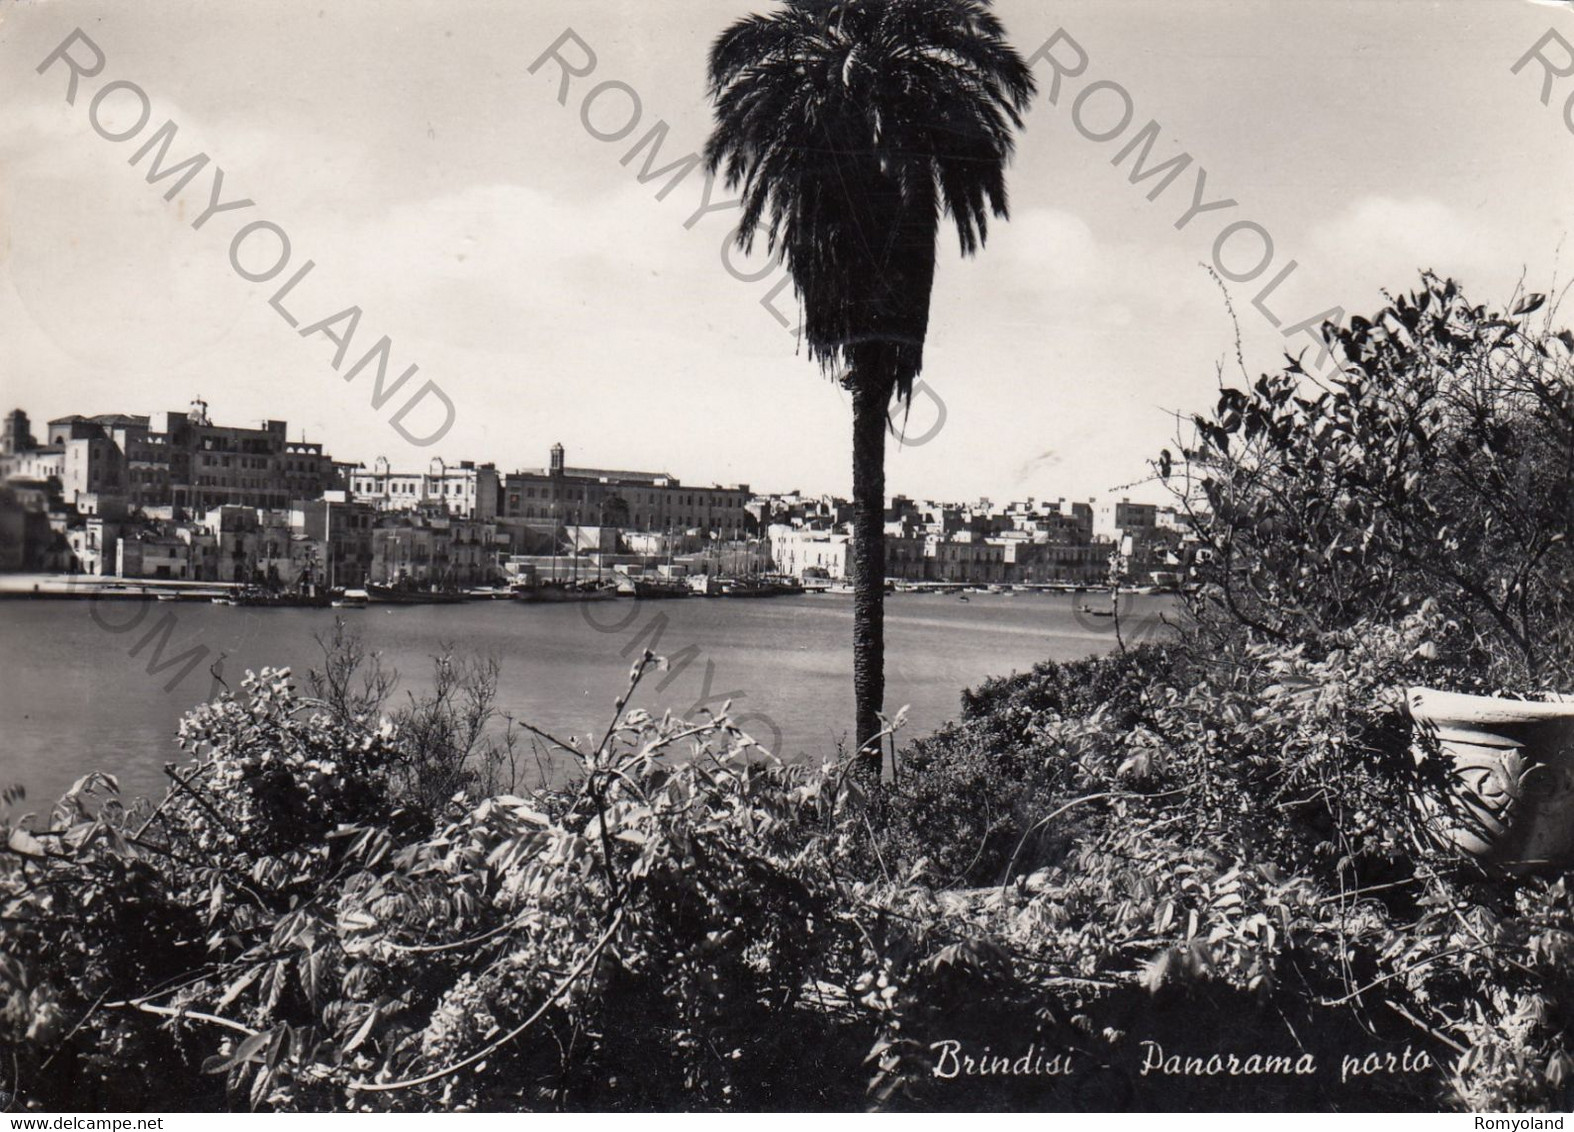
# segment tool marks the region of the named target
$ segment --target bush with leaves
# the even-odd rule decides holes
[[[924,862],[924,870],[940,887],[998,879],[1025,833],[1072,785],[1071,767],[1062,759],[1046,756],[1045,729],[1064,719],[1101,711],[1113,732],[1133,728],[1140,724],[1142,691],[1168,674],[1175,660],[1163,647],[1150,646],[1113,656],[1072,662],[1044,661],[1025,674],[991,680],[962,696],[961,719],[907,745],[899,754],[898,773],[884,795],[878,845],[903,870]],[[1045,830],[1046,837],[1064,839],[1063,829]]]
[[[1393,299],[1374,316],[1323,328],[1337,369],[1325,382],[1292,357],[1280,371],[1222,390],[1214,412],[1194,417],[1195,438],[1176,467],[1167,452],[1159,463],[1210,556],[1199,567],[1207,588],[1200,612],[1224,611],[1223,632],[1239,622],[1282,640],[1402,615],[1430,597],[1477,635],[1483,668],[1502,686],[1540,686],[1574,677],[1574,403],[1574,333],[1558,327],[1543,295],[1529,295],[1504,314],[1469,302],[1456,282],[1425,275],[1418,290]]]
[[[1564,877],[1492,875],[1448,848],[1447,828],[1461,817],[1448,764],[1434,748],[1418,765],[1402,692],[1410,684],[1525,695],[1570,678],[1574,649],[1574,560],[1567,536],[1574,511],[1574,335],[1531,320],[1545,301],[1532,295],[1504,316],[1467,304],[1454,283],[1433,278],[1371,319],[1327,330],[1340,371],[1322,385],[1291,358],[1283,372],[1223,393],[1178,470],[1180,496],[1204,547],[1191,624],[1173,647],[1098,661],[1075,673],[1076,694],[1065,693],[1058,668],[1009,679],[967,700],[963,723],[913,747],[874,853],[888,873],[927,876],[935,861],[983,885],[972,904],[978,940],[1091,987],[1059,998],[1058,1041],[1076,1042],[1062,1015],[1112,1045],[1165,1029],[1204,1051],[1275,1038],[1324,1055],[1415,1042],[1440,1069],[1425,1079],[1257,1096],[1262,1107],[1353,1105],[1532,1110],[1565,1107],[1574,1075],[1567,1029],[1574,998],[1565,960],[1574,937]],[[909,1066],[933,1059],[911,1035],[926,1013],[921,995],[882,1055],[888,1083],[923,1081]],[[1254,1104],[1249,1085],[1210,1099],[1213,1104]],[[1167,453],[1160,473],[1178,475]]]
[[[496,658],[463,655],[450,643],[442,643],[440,652],[432,658],[431,690],[419,696],[408,692],[407,702],[388,715],[397,750],[385,769],[395,796],[429,815],[441,812],[450,798],[460,793],[491,794],[514,790],[520,782],[519,732],[514,720],[496,709],[500,665]],[[384,669],[380,654],[367,649],[360,637],[342,618],[336,618],[332,633],[314,637],[323,655],[322,668],[308,670],[308,683],[314,696],[337,718],[359,724],[382,717],[399,680],[398,671]],[[536,771],[543,782],[551,776],[546,767],[538,764]]]
[[[1057,669],[1043,669],[988,688],[989,713],[926,743],[925,775],[953,785],[992,749],[1021,767],[1039,768],[1012,847],[986,865],[974,830],[954,844],[939,843],[959,827],[903,820],[904,807],[927,796],[907,779],[894,786],[893,821],[875,842],[885,869],[914,883],[884,889],[894,923],[992,958],[997,986],[1048,986],[1056,993],[1020,1007],[1020,1033],[1038,1035],[1040,1047],[1077,1049],[1092,1064],[1136,1066],[1135,1042],[1151,1039],[1192,1052],[1313,1051],[1325,1069],[1308,1082],[1207,1081],[1207,1094],[1113,1073],[1092,1101],[1065,1086],[1053,1099],[1064,1105],[1439,1108],[1543,1110],[1560,1106],[1574,1075],[1566,1024],[1574,992],[1566,963],[1574,932],[1564,878],[1492,876],[1446,847],[1450,786],[1442,759],[1414,759],[1402,690],[1410,682],[1458,683],[1473,678],[1475,634],[1429,603],[1396,623],[1366,622],[1292,643],[1238,637],[1227,652],[1179,649],[1107,659],[1080,671],[1086,684],[1115,691],[1098,707],[1056,693]],[[1005,992],[980,990],[971,1007],[938,997],[928,982],[936,952],[920,947],[887,975],[899,993],[882,1051],[883,1079],[894,1103],[947,1104],[947,1088],[930,1077],[936,1037],[999,1035]],[[1407,1048],[1426,1053],[1434,1070],[1418,1076],[1339,1082],[1336,1068],[1346,1053]],[[933,859],[976,859],[970,893],[924,892]],[[1001,808],[1023,795],[1000,786]],[[930,904],[946,914],[914,915]]]
[[[1571,1067],[1566,1028],[1574,913],[1564,880],[1490,878],[1436,847],[1410,799],[1433,784],[1410,756],[1395,686],[1448,675],[1473,637],[1430,606],[1393,627],[1367,624],[1298,644],[1250,643],[1205,665],[1179,651],[1034,672],[987,689],[964,728],[1010,740],[1022,765],[1054,765],[1013,844],[972,890],[950,887],[911,836],[881,835],[869,815],[903,813],[900,795],[872,807],[848,764],[786,768],[769,759],[723,717],[688,723],[629,710],[626,694],[598,741],[536,736],[581,769],[561,791],[453,800],[436,816],[402,807],[387,769],[400,750],[397,724],[336,717],[271,671],[189,721],[193,759],[161,805],[121,807],[107,778],[85,779],[47,823],[10,827],[0,869],[5,1041],[32,1107],[353,1109],[1218,1107],[1545,1108],[1558,1104]],[[1144,1039],[1190,1053],[1312,1050],[1325,1066],[1312,1080],[1165,1082],[1138,1073]],[[1067,1078],[946,1080],[934,1074],[945,1041],[1071,1052],[1080,1068]],[[1340,1053],[1413,1046],[1440,1067],[1428,1074],[1340,1083]],[[322,756],[330,751],[370,786],[341,792]]]
[[[3,1039],[17,1055],[22,1096],[37,1107],[170,1107],[172,1098],[282,1109],[712,1107],[856,1103],[860,1079],[824,1068],[834,1056],[856,1066],[872,1038],[818,1003],[847,1001],[864,949],[836,864],[849,837],[844,807],[861,789],[844,765],[816,770],[779,766],[722,716],[691,723],[626,709],[629,694],[655,658],[646,653],[599,744],[536,736],[579,767],[579,779],[559,792],[452,799],[439,814],[402,804],[397,773],[411,738],[411,719],[347,717],[301,697],[285,671],[249,676],[238,695],[195,709],[181,728],[191,759],[159,806],[121,807],[112,779],[96,776],[82,782],[47,824],[8,828],[0,879],[4,929],[0,977],[11,992]],[[152,1087],[136,1066],[162,1068]]]

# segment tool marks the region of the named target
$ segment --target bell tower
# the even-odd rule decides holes
[[[550,450],[549,474],[553,477],[563,477],[564,471],[565,449],[561,443],[555,443]]]
[[[36,447],[36,442],[30,430],[30,422],[27,413],[19,408],[5,415],[3,437],[0,437],[0,454],[12,455],[28,451]]]

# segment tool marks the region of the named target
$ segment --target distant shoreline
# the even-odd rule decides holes
[[[129,578],[82,574],[0,573],[0,600],[43,599],[137,600],[161,597],[198,601],[231,595],[247,586],[243,583],[153,578]],[[1024,583],[987,587],[982,584],[959,582],[896,582],[895,593],[920,593],[958,595],[982,593],[1083,594],[1107,596],[1108,588],[1089,584],[1057,583]],[[1149,588],[1122,586],[1121,595],[1151,593]],[[811,586],[806,593],[826,588]]]
[[[173,594],[196,600],[227,595],[241,587],[235,583],[192,581],[173,579],[132,579],[81,574],[0,574],[0,599],[58,598],[71,599],[111,599],[134,600]]]

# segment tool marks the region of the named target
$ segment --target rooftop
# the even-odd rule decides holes
[[[146,426],[149,422],[149,417],[142,415],[136,415],[117,413],[109,413],[89,416],[74,414],[48,421],[49,426],[64,424],[91,423],[106,427],[129,426],[133,425]]]
[[[612,482],[652,484],[663,483],[674,486],[678,484],[676,478],[667,473],[570,467],[564,467],[562,474],[562,478]],[[549,469],[533,468],[517,471],[515,475],[548,477],[552,474]]]

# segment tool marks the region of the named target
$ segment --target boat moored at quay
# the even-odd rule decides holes
[[[643,600],[663,600],[689,598],[700,594],[683,578],[659,578],[629,578],[625,584],[619,583],[619,592]]]
[[[370,602],[376,604],[417,605],[440,604],[457,604],[471,600],[469,594],[459,591],[432,589],[425,589],[409,584],[381,585],[368,582],[364,588]]]
[[[530,603],[552,603],[602,601],[617,599],[619,593],[615,582],[549,580],[525,584],[516,584],[512,589],[512,596],[515,601]]]
[[[796,578],[785,575],[759,575],[755,577],[723,579],[721,583],[721,595],[728,597],[775,597],[805,593],[805,588],[802,582]]]

